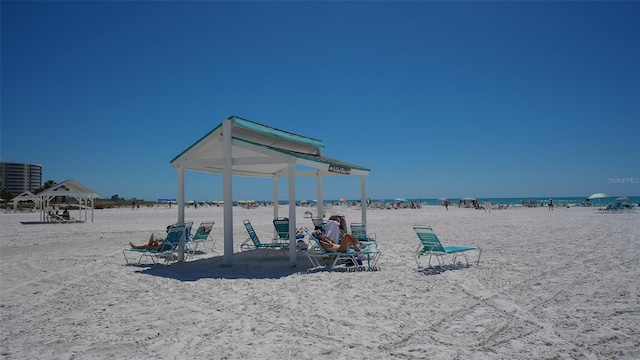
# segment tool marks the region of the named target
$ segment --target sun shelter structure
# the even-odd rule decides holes
[[[224,252],[224,265],[229,266],[233,264],[233,215],[232,184],[233,176],[241,176],[273,179],[274,218],[278,218],[278,180],[282,177],[288,178],[289,222],[289,233],[294,234],[296,230],[295,199],[295,178],[299,176],[316,176],[316,184],[319,218],[324,215],[322,195],[322,177],[327,176],[359,176],[361,185],[361,202],[365,204],[366,194],[365,178],[371,170],[361,166],[322,156],[323,141],[284,131],[235,116],[231,116],[171,160],[171,165],[178,170],[178,223],[184,223],[184,170],[223,174]],[[296,238],[290,236],[289,257],[291,265],[296,265]],[[179,248],[179,260],[184,260],[184,245],[181,241]],[[362,221],[366,226],[366,206],[362,206]]]
[[[46,222],[46,211],[50,208],[51,202],[54,198],[59,196],[75,198],[78,203],[73,205],[78,207],[78,221],[87,221],[88,215],[88,210],[91,209],[91,220],[93,223],[93,219],[95,204],[95,199],[99,198],[99,194],[83,185],[73,180],[69,179],[55,185],[36,195],[40,198],[41,204],[41,221]],[[84,220],[82,214],[84,209]]]
[[[17,206],[19,202],[26,201],[34,201],[36,211],[41,209],[41,198],[37,195],[36,195],[29,191],[25,191],[12,199],[13,205],[13,211],[17,213]]]

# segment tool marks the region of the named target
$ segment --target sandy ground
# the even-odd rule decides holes
[[[130,241],[143,244],[152,232],[161,232],[167,224],[177,221],[177,208],[95,210],[93,222],[70,224],[21,225],[20,221],[38,221],[37,213],[0,214],[1,357],[8,359],[357,359],[640,359],[640,214],[597,214],[589,208],[556,209],[526,208],[485,212],[478,210],[430,206],[419,209],[371,210],[367,214],[369,232],[375,233],[383,253],[379,261],[381,272],[307,271],[311,264],[302,252],[295,267],[277,254],[258,261],[249,253],[240,253],[239,244],[248,237],[241,220],[250,219],[263,242],[273,236],[273,208],[234,209],[234,266],[222,266],[222,208],[208,207],[186,210],[186,218],[195,221],[216,220],[212,234],[218,240],[215,246],[181,264],[126,266],[122,251]],[[411,252],[419,245],[412,225],[431,225],[446,245],[471,245],[483,248],[480,265],[437,272],[419,270]],[[347,222],[360,222],[360,210],[333,206],[327,213],[345,214]],[[302,213],[315,208],[297,208],[298,226],[312,226]],[[287,207],[282,206],[279,215],[286,215]]]

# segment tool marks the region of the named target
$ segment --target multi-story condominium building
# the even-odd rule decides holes
[[[7,191],[16,196],[26,191],[34,192],[36,190],[42,187],[42,166],[37,164],[18,163],[8,162],[0,162],[0,177],[2,189]]]

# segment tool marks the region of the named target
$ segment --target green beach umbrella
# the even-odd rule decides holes
[[[604,193],[595,193],[588,197],[588,199],[594,199],[609,198],[610,196]],[[600,200],[599,199],[598,204],[600,204]]]

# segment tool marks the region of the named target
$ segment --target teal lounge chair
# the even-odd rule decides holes
[[[314,225],[315,230],[323,230],[326,223],[326,222],[323,218],[317,217],[311,217],[311,219]]]
[[[375,234],[371,233],[367,233],[365,226],[361,223],[351,223],[350,225],[351,233],[360,243],[369,246],[374,245],[377,249],[377,243],[375,238]]]
[[[174,260],[174,254],[177,250],[180,239],[185,236],[186,230],[185,226],[172,225],[163,242],[161,247],[155,250],[127,248],[122,251],[125,258],[126,263],[130,264],[127,257],[127,252],[131,252],[140,254],[137,264],[140,264],[143,257],[146,257],[151,259],[154,265],[157,265],[157,259],[164,258],[167,264]]]
[[[215,241],[211,234],[212,229],[216,221],[202,221],[194,234],[188,239],[187,243],[187,247],[188,251],[191,255],[195,255],[200,243],[206,251],[206,241],[212,241],[211,249],[213,250],[213,246],[215,245]]]
[[[267,243],[261,242],[249,220],[244,220],[243,223],[249,235],[249,238],[243,242],[240,246],[241,251],[245,251],[261,249],[266,250],[283,250],[289,248],[289,242],[273,242]]]
[[[457,256],[462,255],[465,259],[468,267],[469,263],[466,252],[471,251],[478,251],[478,257],[476,263],[477,266],[479,263],[481,253],[481,249],[477,247],[467,246],[443,246],[431,227],[427,226],[414,226],[413,228],[417,235],[420,241],[420,244],[414,253],[414,257],[419,268],[422,267],[419,260],[422,256],[429,255],[429,258],[427,267],[431,267],[431,258],[435,256],[441,268],[443,265],[443,258],[447,255],[452,255],[452,265],[456,264]]]
[[[274,240],[284,241],[288,241],[289,239],[289,218],[280,217],[275,219],[274,218],[273,222],[276,232],[276,237]]]
[[[289,219],[285,217],[280,217],[273,220],[273,223],[276,230],[276,238],[273,240],[284,241],[289,241]],[[296,240],[304,238],[304,234],[296,234]]]
[[[376,248],[368,247],[359,252],[352,250],[345,252],[334,252],[328,251],[320,244],[320,240],[314,236],[308,228],[303,228],[309,239],[310,245],[307,251],[307,256],[312,264],[313,269],[323,267],[329,270],[333,270],[337,265],[346,264],[350,262],[354,265],[361,263],[363,264],[349,268],[355,270],[377,270],[381,269],[377,265],[378,260],[382,252]]]

